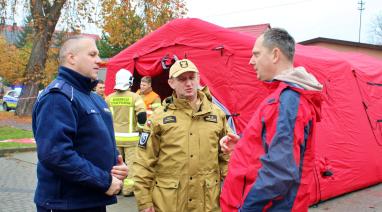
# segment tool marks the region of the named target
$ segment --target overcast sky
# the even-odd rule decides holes
[[[359,22],[360,18],[358,9],[360,0],[185,0],[188,11],[187,17],[198,18],[224,27],[254,25],[268,23],[273,27],[282,27],[289,31],[296,40],[298,42],[319,37],[330,38],[358,42],[359,26]],[[365,3],[362,15],[362,23],[361,42],[366,43],[373,43],[372,28],[372,23],[378,14],[382,15],[382,0],[361,0]],[[89,33],[101,34],[101,30],[93,25],[90,24],[85,31]],[[23,17],[19,16],[18,24],[22,23]]]
[[[359,0],[259,0],[234,0],[230,1],[226,0],[186,0],[188,11],[187,17],[198,18],[224,27],[252,25],[267,23],[271,24],[271,27],[282,27],[289,31],[296,40],[298,42],[318,37],[330,38],[358,42],[359,22],[360,18],[359,14],[358,5]],[[363,0],[365,9],[362,14],[362,23],[361,42],[368,43],[374,42],[371,35],[371,24],[377,15],[382,13],[382,0]]]

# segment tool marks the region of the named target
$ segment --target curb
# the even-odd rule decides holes
[[[16,153],[21,152],[27,152],[36,151],[36,147],[25,147],[23,148],[8,148],[0,149],[0,157],[2,157],[8,154]]]
[[[0,143],[14,142],[17,143],[31,144],[35,144],[36,143],[34,138],[23,138],[19,139],[9,139],[0,141]]]

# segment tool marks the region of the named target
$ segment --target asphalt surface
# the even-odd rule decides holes
[[[35,152],[29,152],[25,153],[15,153],[4,157],[0,157],[0,212],[24,212],[35,211],[35,206],[33,202],[33,197],[36,184],[36,169],[37,157]],[[309,212],[326,212],[330,211],[339,212],[382,212],[382,182],[381,184],[335,198],[319,204],[309,209]],[[137,212],[136,205],[134,197],[128,197],[118,196],[118,204],[108,206],[108,212]]]
[[[26,152],[24,153],[17,153],[9,154],[4,157],[0,157],[0,212],[23,212],[36,211],[33,201],[34,192],[37,180],[36,177],[36,171],[37,157],[35,152]],[[382,183],[374,186],[357,191],[320,203],[309,208],[309,212],[382,212]],[[108,212],[137,212],[135,198],[133,197],[128,197],[118,196],[118,203],[107,207]],[[31,130],[31,125],[29,124],[18,123],[13,120],[0,120],[0,126],[10,126],[21,129],[27,130]],[[0,111],[3,109],[0,106]]]
[[[27,152],[25,153],[15,153],[4,157],[0,157],[0,212],[31,212],[36,211],[35,205],[33,201],[34,193],[37,181],[36,176],[36,171],[37,157],[35,152]],[[118,196],[118,203],[107,207],[107,211],[112,212],[137,212],[136,205],[134,197],[128,197]]]

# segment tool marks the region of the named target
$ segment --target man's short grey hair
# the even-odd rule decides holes
[[[141,82],[145,82],[149,84],[153,83],[152,82],[152,78],[149,76],[145,76],[141,78]]]
[[[264,46],[270,49],[276,48],[276,47],[280,49],[283,54],[292,62],[293,62],[295,50],[295,41],[293,37],[285,30],[280,28],[272,28],[270,29],[269,29],[263,33],[263,39],[264,37],[263,44]]]
[[[95,40],[92,38],[88,37],[79,35],[75,35],[68,38],[64,41],[60,49],[59,54],[59,62],[61,66],[64,62],[65,64],[66,56],[69,52],[74,53],[76,53],[79,49],[80,47],[76,43],[80,40],[86,39],[91,40]]]

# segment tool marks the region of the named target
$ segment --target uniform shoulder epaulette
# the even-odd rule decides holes
[[[203,92],[209,101],[212,101],[212,96],[210,91],[208,87],[206,86],[204,86],[201,90],[201,92]]]
[[[167,112],[168,107],[172,102],[173,104],[173,98],[174,97],[170,96],[166,98],[165,99],[163,103],[165,104],[163,104],[164,108],[164,112]]]
[[[59,92],[63,94],[71,101],[73,101],[73,96],[74,88],[63,80],[57,79],[54,80],[54,81],[50,83],[38,97],[38,100],[42,97],[50,93],[55,92]]]

